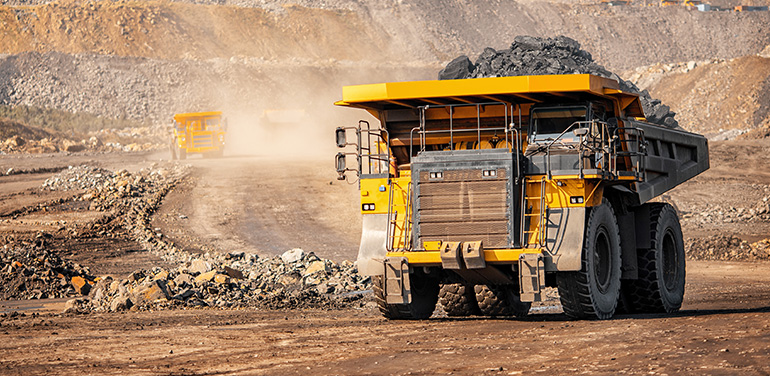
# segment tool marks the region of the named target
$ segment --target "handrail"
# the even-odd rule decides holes
[[[643,130],[638,128],[628,127],[618,127],[611,134],[609,124],[602,121],[592,120],[594,121],[578,121],[571,124],[553,139],[549,139],[546,145],[539,146],[535,152],[545,151],[546,177],[553,179],[552,158],[552,147],[558,143],[563,144],[570,148],[576,149],[579,157],[578,162],[578,176],[583,179],[586,166],[585,158],[593,154],[597,155],[597,161],[594,161],[595,165],[588,168],[598,168],[605,177],[611,179],[616,179],[620,176],[619,163],[619,158],[631,158],[626,167],[632,172],[635,179],[643,181],[647,179],[646,172],[646,143]],[[587,133],[579,135],[580,139],[577,144],[565,144],[562,138],[569,131],[584,128],[588,129]],[[598,154],[601,154],[601,165],[598,159]]]
[[[508,131],[509,115],[512,121],[512,113],[513,109],[503,102],[485,102],[483,103],[474,103],[419,106],[419,126],[414,128],[410,132],[410,156],[412,155],[414,139],[413,132],[417,130],[420,137],[420,152],[426,151],[426,140],[428,134],[443,133],[448,133],[450,138],[450,150],[454,150],[454,134],[457,132],[477,132],[477,142],[481,143],[481,134],[482,130],[481,123],[481,107],[486,106],[503,106],[504,112],[503,127],[483,128],[483,131],[503,131],[505,135],[505,141],[511,145],[514,141],[508,137]],[[433,130],[431,131],[426,129],[426,111],[431,108],[449,108],[449,130]],[[476,107],[476,117],[477,123],[475,128],[454,130],[454,109],[457,107],[469,107],[471,106]]]

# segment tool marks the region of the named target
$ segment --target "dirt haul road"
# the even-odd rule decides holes
[[[220,159],[193,158],[186,161],[194,167],[192,175],[170,193],[154,218],[153,224],[177,244],[191,251],[238,252],[242,251],[264,255],[276,255],[293,248],[302,248],[336,261],[354,260],[357,255],[361,224],[357,184],[351,184],[337,180],[332,158],[328,156],[308,159],[280,160],[256,156],[233,156]]]
[[[619,315],[608,321],[569,321],[556,305],[521,319],[449,319],[438,313],[433,319],[420,322],[399,322],[382,320],[371,301],[358,308],[335,310],[233,310],[201,309],[62,315],[63,301],[0,302],[0,374],[409,374],[498,374],[582,372],[608,374],[670,373],[765,374],[770,373],[770,262],[689,261],[684,309],[676,315]],[[277,162],[267,158],[234,156],[218,160],[195,158],[183,162],[192,166],[192,174],[167,195],[152,223],[160,232],[191,252],[228,252],[244,250],[264,254],[278,253],[299,246],[327,258],[350,259],[355,255],[359,232],[356,186],[338,184],[327,158]],[[729,221],[694,220],[714,208],[716,196],[734,208],[752,208],[762,201],[770,182],[765,172],[770,162],[760,156],[768,146],[766,141],[712,143],[712,170],[671,193],[683,209],[685,233],[700,236],[707,234],[741,235],[750,228],[752,237],[767,237],[769,219],[728,217]],[[82,246],[74,256],[63,252],[63,257],[76,257],[81,264],[104,260],[92,269],[95,273],[120,275],[161,261],[151,257],[139,258],[134,244],[123,254],[109,247]],[[3,212],[54,198],[57,192],[32,192],[49,174],[0,176],[0,195]],[[109,153],[96,156],[62,155],[54,160],[64,167],[90,161],[112,170],[124,165],[136,170],[164,156]],[[2,158],[2,167],[28,170],[52,163],[48,158]],[[4,220],[4,235],[23,230],[33,234],[35,223],[21,216]],[[71,213],[73,220],[88,220]],[[41,304],[43,309],[28,309]]]
[[[321,374],[481,374],[499,375],[540,373],[641,374],[767,374],[770,370],[770,288],[770,263],[755,264],[699,261],[688,264],[688,284],[683,310],[675,315],[619,315],[608,321],[571,321],[561,314],[534,314],[525,319],[458,319],[436,318],[425,321],[384,321],[373,309],[328,311],[310,310],[272,311],[237,310],[203,310],[94,314],[85,316],[29,315],[3,318],[0,327],[0,373],[14,375],[51,374]]]

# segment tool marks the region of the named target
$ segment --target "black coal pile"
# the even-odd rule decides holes
[[[63,259],[51,252],[34,247],[26,248],[6,247],[0,248],[0,299],[4,300],[13,299],[36,299],[68,297],[87,294],[97,278],[91,276],[88,268]],[[41,233],[41,238],[47,235]]]
[[[641,91],[633,82],[622,80],[617,74],[610,72],[600,65],[594,62],[591,53],[581,49],[578,42],[565,36],[546,38],[527,36],[517,36],[509,49],[499,51],[488,47],[482,52],[474,63],[465,55],[455,58],[439,73],[439,80],[450,79],[534,75],[571,74],[592,74],[617,80],[621,90],[639,94],[648,122],[675,128],[679,127],[674,112],[667,106],[662,104],[660,100],[652,98],[646,90]]]

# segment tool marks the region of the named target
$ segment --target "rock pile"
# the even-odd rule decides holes
[[[0,299],[4,300],[13,299],[35,299],[68,297],[90,293],[90,286],[95,283],[98,279],[91,275],[88,268],[62,259],[55,254],[45,250],[32,248],[20,249],[6,247],[0,249]],[[42,232],[37,238],[41,239],[51,236]]]
[[[108,276],[102,278],[91,290],[87,298],[81,298],[72,303],[71,312],[99,311],[144,310],[191,307],[243,308],[248,307],[276,309],[283,308],[333,308],[358,300],[369,290],[370,280],[357,274],[355,267],[349,262],[337,263],[319,258],[313,254],[296,249],[272,258],[262,258],[253,254],[238,253],[210,255],[192,257],[177,268],[170,270],[158,268],[134,271],[127,279],[118,280]]]
[[[59,136],[50,135],[42,138],[26,137],[16,134],[0,142],[0,154],[25,153],[45,153],[68,152],[98,151],[102,152],[119,151],[129,152],[153,150],[166,147],[169,133],[162,127],[138,127],[119,129],[105,129],[90,133],[83,138],[72,139]]]
[[[770,239],[765,239],[754,243],[750,243],[735,236],[714,235],[704,238],[691,239],[685,246],[686,255],[688,259],[699,260],[743,261],[751,261],[770,260]]]
[[[114,178],[114,174],[108,170],[96,167],[85,165],[79,166],[69,166],[69,168],[45,180],[41,189],[54,191],[57,190],[71,190],[82,189],[86,190],[102,186]]]
[[[21,298],[55,297],[82,295],[68,302],[66,312],[81,313],[96,311],[146,310],[199,307],[239,308],[248,307],[276,309],[281,308],[334,308],[358,302],[372,290],[370,278],[359,275],[354,264],[348,261],[338,263],[317,257],[314,253],[295,248],[277,257],[266,257],[240,252],[225,254],[194,254],[178,248],[150,226],[151,215],[164,196],[189,170],[187,166],[168,163],[161,166],[157,165],[131,173],[124,170],[115,172],[90,166],[71,167],[53,176],[44,183],[44,189],[69,190],[87,190],[75,199],[90,201],[90,209],[108,212],[105,218],[87,228],[76,229],[82,234],[108,235],[116,225],[125,230],[146,249],[177,268],[137,270],[123,280],[109,276],[93,277],[86,269],[73,264],[63,271],[40,266],[36,269],[24,268],[18,265],[37,265],[28,260],[45,257],[32,256],[24,260],[12,255],[25,252],[43,252],[44,242],[22,245],[16,248],[7,248],[2,254],[4,280],[24,282],[8,283],[8,297]],[[34,294],[24,292],[34,290]]]
[[[581,49],[578,42],[565,36],[559,36],[555,38],[546,38],[527,36],[517,36],[509,49],[499,51],[488,47],[479,56],[474,63],[465,55],[453,59],[439,74],[439,79],[455,79],[510,76],[564,74],[592,74],[617,80],[620,84],[621,90],[639,94],[648,121],[673,128],[679,127],[674,114],[670,108],[651,96],[646,90],[642,91],[632,82],[623,79],[594,62],[590,53]]]

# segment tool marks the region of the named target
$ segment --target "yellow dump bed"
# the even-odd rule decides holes
[[[493,101],[511,103],[552,103],[567,100],[577,100],[613,97],[617,99],[625,116],[635,118],[643,118],[644,114],[638,95],[619,91],[618,81],[590,74],[576,74],[574,75],[551,75],[500,77],[456,80],[439,80],[383,83],[351,86],[343,86],[343,98],[336,105],[361,108],[373,111],[402,108],[414,108],[427,105],[442,105],[462,103],[476,103]]]

